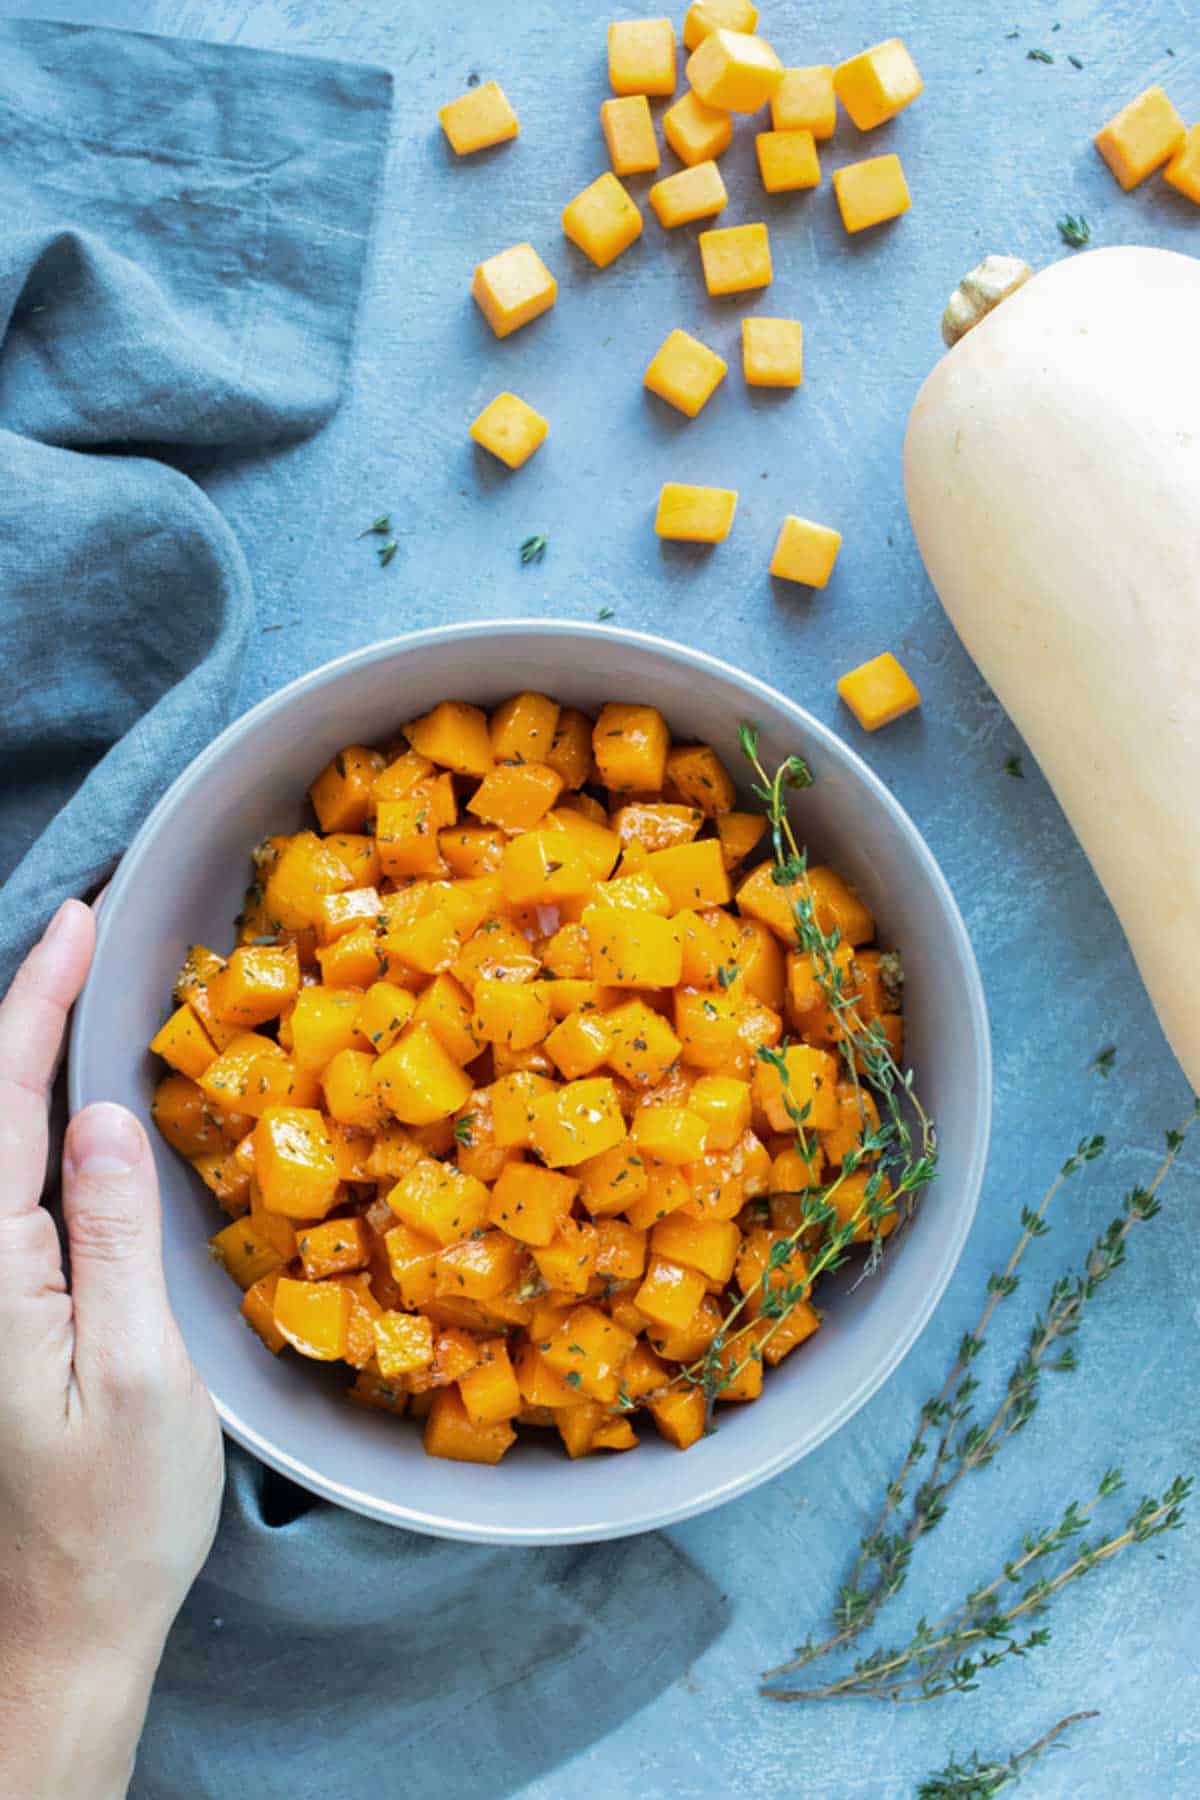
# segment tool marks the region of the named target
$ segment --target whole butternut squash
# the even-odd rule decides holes
[[[1193,1088],[1200,1085],[1200,260],[1151,248],[1112,248],[1072,257],[1015,286],[952,348],[926,381],[912,411],[905,447],[906,494],[914,532],[931,579],[954,626],[1045,772],[1121,920],[1163,1028]]]

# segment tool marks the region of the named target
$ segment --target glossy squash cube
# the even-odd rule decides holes
[[[309,788],[309,794],[322,832],[354,832],[363,825],[371,812],[374,780],[382,765],[382,757],[365,746],[350,745],[337,752]]]
[[[358,885],[355,874],[327,843],[310,831],[302,831],[289,839],[271,868],[264,886],[263,903],[268,916],[280,928],[287,931],[303,930],[315,924],[317,902],[322,895],[346,890]]]
[[[196,1081],[217,1058],[217,1050],[200,1020],[190,1005],[185,1002],[171,1016],[152,1039],[149,1048],[178,1072]]]
[[[554,306],[557,296],[557,282],[531,244],[524,242],[498,253],[477,266],[472,283],[472,294],[496,336],[503,339]]]
[[[647,872],[666,892],[673,913],[686,909],[700,909],[726,905],[731,897],[731,890],[719,843],[716,839],[706,839],[654,852],[648,859]]]
[[[680,933],[673,921],[651,913],[604,906],[590,906],[585,910],[583,922],[591,944],[596,978],[606,985],[619,988],[657,987],[670,989],[680,980],[682,953]]]
[[[363,1222],[357,1218],[343,1218],[308,1226],[297,1234],[297,1250],[307,1279],[312,1281],[355,1272],[366,1267],[369,1259],[369,1247]]]
[[[611,1010],[604,1018],[610,1042],[608,1057],[611,1068],[637,1087],[647,1089],[661,1081],[680,1055],[680,1043],[668,1020],[639,998]]]
[[[651,172],[659,168],[660,156],[653,120],[645,94],[631,94],[603,101],[600,108],[601,125],[614,174],[620,177]]]
[[[693,1084],[687,1106],[705,1122],[707,1129],[707,1148],[713,1151],[733,1150],[749,1127],[751,1119],[751,1091],[749,1082],[729,1076],[704,1075]]]
[[[548,1076],[531,1071],[516,1071],[498,1078],[489,1089],[492,1114],[492,1128],[496,1146],[509,1149],[525,1149],[531,1146],[536,1102],[557,1091],[558,1084]]]
[[[609,170],[573,199],[561,214],[563,233],[600,268],[606,268],[639,238],[644,227],[641,212],[616,176]]]
[[[595,1227],[589,1222],[568,1217],[562,1221],[550,1245],[533,1247],[532,1254],[542,1280],[555,1294],[582,1297],[587,1291],[593,1278],[598,1247],[598,1235]]]
[[[833,184],[844,228],[850,234],[871,228],[904,214],[911,207],[911,199],[899,157],[892,153],[845,166],[833,173]]]
[[[613,1081],[604,1077],[590,1077],[566,1084],[533,1100],[532,1117],[528,1129],[530,1146],[550,1168],[576,1165],[624,1141],[626,1128]]]
[[[779,578],[823,589],[831,576],[842,542],[841,535],[833,529],[793,515],[787,515],[779,532],[770,566],[770,573]]]
[[[486,1424],[475,1423],[469,1415],[459,1390],[458,1385],[437,1389],[426,1420],[423,1442],[426,1454],[450,1460],[491,1465],[497,1464],[516,1440],[516,1432],[507,1420]]]
[[[686,71],[690,86],[706,105],[745,114],[753,113],[771,99],[783,78],[783,64],[767,41],[753,34],[717,28],[704,38],[689,58]]]
[[[742,1235],[737,1225],[731,1221],[714,1219],[698,1220],[676,1213],[654,1225],[650,1239],[651,1253],[680,1265],[697,1270],[707,1280],[724,1287],[732,1277]]]
[[[266,1210],[292,1218],[315,1220],[323,1218],[337,1200],[340,1186],[332,1145],[320,1111],[290,1106],[272,1106],[263,1113],[254,1130],[255,1174]]]
[[[690,89],[662,115],[664,138],[681,162],[689,167],[720,157],[732,142],[733,124],[729,111],[705,105]]]
[[[513,1051],[521,1051],[543,1042],[552,1028],[553,1021],[545,983],[482,979],[475,985],[473,1030],[482,1043],[504,1046]]]
[[[833,67],[828,64],[786,68],[781,82],[770,102],[772,126],[775,131],[808,130],[818,142],[833,137],[836,123],[836,99]]]
[[[443,701],[426,714],[406,724],[404,731],[413,749],[433,763],[460,775],[482,778],[489,770],[493,761],[486,715],[479,708],[463,702]]]
[[[467,804],[467,810],[485,823],[495,825],[509,835],[528,831],[538,824],[557,801],[563,786],[562,776],[544,762],[499,763],[485,777]]]
[[[670,1329],[686,1327],[700,1307],[707,1291],[705,1278],[700,1272],[659,1256],[652,1256],[645,1278],[634,1297],[634,1304],[645,1317]]]
[[[1155,84],[1141,93],[1106,124],[1095,138],[1096,147],[1123,189],[1131,190],[1155,170],[1171,160],[1184,146],[1187,134],[1184,121],[1163,89]]]
[[[438,115],[441,126],[456,155],[464,156],[518,137],[520,128],[518,118],[499,84],[491,80],[470,90],[441,108]]]
[[[298,1353],[313,1360],[332,1361],[343,1359],[346,1350],[352,1299],[344,1287],[332,1281],[312,1282],[295,1280],[281,1276],[276,1287],[274,1301],[274,1323],[279,1332]]]
[[[647,1181],[645,1166],[641,1158],[627,1142],[589,1159],[574,1170],[578,1178],[580,1199],[594,1217],[603,1217],[622,1212],[645,1192]]]
[[[684,47],[690,51],[696,49],[703,40],[715,30],[722,29],[745,33],[754,33],[758,22],[758,12],[751,0],[693,0],[685,16],[683,31]]]
[[[820,166],[812,133],[805,128],[759,133],[754,141],[763,188],[771,194],[812,189],[820,184]]]
[[[427,1024],[412,1024],[393,1047],[378,1059],[375,1070],[375,1087],[381,1101],[403,1124],[426,1125],[449,1116],[462,1106],[471,1090],[471,1082]]]
[[[523,1400],[504,1337],[487,1340],[481,1345],[479,1362],[459,1379],[458,1386],[468,1418],[476,1426],[496,1425],[512,1418],[521,1410]]]
[[[245,1292],[262,1278],[279,1270],[285,1260],[268,1236],[256,1229],[252,1221],[239,1219],[222,1229],[209,1240],[209,1253]]]
[[[716,162],[709,159],[679,171],[654,184],[649,191],[648,199],[661,227],[671,229],[699,219],[714,216],[724,209],[728,201],[728,193]]]
[[[718,836],[727,868],[731,871],[735,870],[757,846],[766,831],[766,821],[763,815],[732,811],[719,815],[716,821]]]
[[[837,691],[863,728],[872,732],[920,706],[920,692],[893,654],[885,652],[843,675],[837,683]]]
[[[618,1282],[640,1279],[644,1272],[647,1249],[646,1233],[617,1218],[603,1218],[597,1228],[598,1246],[595,1271],[597,1276]]]
[[[708,1129],[705,1119],[687,1107],[668,1105],[646,1105],[635,1111],[630,1130],[630,1139],[640,1154],[649,1159],[678,1168],[692,1162],[704,1154],[707,1144]]]
[[[223,1025],[241,1030],[251,1030],[275,1018],[294,1000],[299,986],[299,963],[294,945],[283,947],[242,945],[231,953],[224,967],[209,983],[209,999],[213,1014]]]
[[[396,1217],[421,1237],[432,1239],[444,1247],[483,1225],[486,1218],[489,1197],[487,1188],[476,1178],[465,1175],[451,1164],[425,1158],[415,1164],[387,1194],[388,1205]]]
[[[567,1080],[579,1079],[595,1072],[609,1058],[611,1039],[604,1015],[593,1008],[574,1011],[559,1022],[545,1039],[545,1049],[558,1072]]]
[[[488,1208],[488,1220],[519,1242],[536,1247],[545,1247],[553,1241],[570,1212],[579,1187],[578,1180],[534,1164],[513,1162],[505,1166],[493,1188]]]
[[[680,1451],[688,1449],[703,1437],[706,1426],[706,1400],[702,1387],[689,1384],[671,1388],[646,1402],[660,1435]]]
[[[1195,124],[1188,130],[1182,142],[1164,169],[1164,179],[1178,191],[1196,204],[1200,204],[1200,124]]]
[[[919,96],[923,88],[922,80],[906,47],[900,39],[895,38],[880,43],[835,67],[833,79],[836,95],[858,129],[868,131],[893,118]]]
[[[549,428],[546,418],[512,392],[504,391],[497,396],[470,425],[470,435],[474,441],[512,469],[520,468],[534,453],[546,438]]]
[[[475,1230],[447,1247],[439,1254],[437,1269],[437,1297],[461,1297],[476,1300],[490,1300],[515,1287],[520,1278],[524,1254],[521,1246],[502,1230]]]
[[[439,972],[422,992],[412,1015],[414,1023],[426,1025],[439,1040],[453,1061],[460,1066],[472,1061],[483,1047],[476,1025],[472,998],[456,979],[447,972]]]
[[[604,1405],[611,1405],[618,1398],[621,1370],[635,1347],[635,1335],[621,1327],[596,1307],[581,1304],[569,1312],[551,1337],[549,1347],[540,1353],[550,1370],[582,1394]]]
[[[735,490],[666,481],[660,491],[655,520],[655,531],[659,537],[681,541],[714,544],[724,541],[732,526],[738,496]]]
[[[301,1069],[322,1070],[342,1049],[366,1050],[370,1045],[361,1032],[358,1021],[364,995],[359,988],[340,988],[321,984],[304,988],[298,996],[290,1018],[293,1057]],[[411,996],[406,996],[408,1011],[412,1006]]]
[[[559,714],[550,751],[546,757],[547,762],[562,776],[566,789],[573,790],[580,788],[586,780],[591,766],[591,743],[592,721],[578,709],[564,708]]]
[[[613,22],[608,27],[608,61],[610,85],[616,95],[670,96],[674,91],[676,82],[676,53],[674,27],[668,17]]]
[[[752,1085],[755,1106],[765,1116],[772,1130],[785,1133],[800,1128],[809,1132],[830,1130],[836,1125],[839,1114],[837,1092],[838,1066],[834,1056],[808,1045],[789,1045],[781,1052],[786,1070],[786,1084],[776,1064],[757,1060]],[[804,1115],[801,1122],[796,1119],[792,1109]]]
[[[372,1322],[378,1372],[387,1380],[393,1380],[429,1366],[433,1359],[434,1343],[432,1323],[427,1317],[393,1311],[385,1311]]]
[[[686,332],[676,329],[669,334],[647,367],[643,380],[645,387],[689,417],[696,417],[727,373],[727,364],[720,356]]]
[[[669,744],[669,732],[662,715],[656,708],[640,704],[610,703],[603,707],[592,732],[592,745],[601,783],[613,791],[658,789],[662,784]]]
[[[276,1270],[256,1280],[245,1293],[241,1308],[241,1317],[273,1354],[279,1354],[288,1342],[276,1325],[274,1318],[274,1298],[279,1276]]]
[[[699,244],[704,276],[708,292],[715,297],[748,291],[769,285],[772,279],[772,264],[767,226],[760,222],[710,230],[699,235]]]
[[[391,982],[382,980],[371,985],[363,995],[356,990],[346,990],[347,996],[352,995],[357,1003],[356,1020],[357,1034],[379,1055],[395,1043],[414,1014],[417,1002],[412,992]],[[295,1052],[298,1063],[303,1061],[297,1048]],[[305,993],[322,991],[318,989],[305,989]]]
[[[747,385],[793,389],[801,385],[803,377],[803,330],[799,320],[753,317],[742,320],[743,371]]]

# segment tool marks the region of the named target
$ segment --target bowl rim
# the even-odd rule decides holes
[[[224,1431],[259,1460],[321,1498],[394,1527],[459,1541],[525,1547],[605,1541],[673,1525],[741,1496],[795,1464],[840,1430],[877,1392],[903,1362],[932,1317],[959,1262],[975,1217],[988,1155],[992,1119],[993,1065],[989,1019],[981,976],[962,915],[946,877],[921,832],[888,787],[850,745],[798,703],[759,678],[718,657],[655,634],[583,621],[513,617],[433,626],[379,640],[324,663],[284,684],[231,722],[180,771],[137,829],[104,891],[91,970],[73,1015],[69,1040],[68,1099],[72,1114],[85,1103],[76,1046],[91,1030],[91,999],[107,928],[157,834],[158,825],[236,742],[273,716],[284,714],[299,695],[333,684],[360,667],[439,643],[530,632],[561,639],[610,639],[713,674],[791,715],[822,751],[841,763],[892,819],[939,898],[965,973],[971,1037],[979,1053],[973,1109],[975,1131],[952,1228],[938,1240],[938,1263],[903,1331],[889,1341],[886,1355],[830,1415],[797,1436],[790,1446],[758,1462],[751,1462],[684,1501],[658,1506],[619,1522],[554,1525],[487,1526],[386,1501],[330,1479],[267,1440],[214,1392],[211,1397]]]

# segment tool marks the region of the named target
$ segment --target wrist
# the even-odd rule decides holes
[[[51,1642],[32,1634],[10,1644],[0,1661],[0,1788],[6,1800],[125,1800],[162,1642],[120,1647]]]

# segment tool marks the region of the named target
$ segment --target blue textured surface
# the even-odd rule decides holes
[[[996,1393],[1035,1297],[1113,1211],[1121,1187],[1153,1172],[1162,1133],[1189,1105],[1113,919],[1050,794],[1027,757],[1022,782],[1003,773],[1017,738],[952,635],[923,576],[905,519],[898,459],[908,405],[937,354],[940,306],[960,273],[991,248],[1045,262],[1060,254],[1055,218],[1083,211],[1098,242],[1196,246],[1200,213],[1156,182],[1123,196],[1090,147],[1096,126],[1150,81],[1162,80],[1188,119],[1200,116],[1200,54],[1189,0],[1064,0],[1018,9],[1005,0],[764,5],[763,27],[789,63],[837,59],[893,31],[905,37],[925,77],[926,95],[898,121],[863,140],[843,121],[824,166],[898,149],[914,195],[908,218],[852,242],[841,235],[828,178],[815,194],[763,199],[746,124],[722,165],[732,194],[726,220],[768,219],[777,273],[769,294],[738,303],[705,299],[692,227],[666,237],[649,217],[642,241],[606,273],[595,271],[560,237],[560,207],[607,165],[598,129],[608,8],[587,0],[464,1],[439,9],[402,1],[81,0],[53,15],[388,63],[398,74],[396,135],[350,402],[321,438],[247,474],[217,469],[207,483],[243,541],[257,585],[262,633],[244,690],[247,703],[309,666],[375,637],[460,617],[596,615],[696,643],[773,681],[854,740],[924,829],[961,902],[986,978],[997,1061],[996,1124],[989,1180],[972,1240],[940,1311],[901,1371],[843,1433],[783,1479],[672,1535],[730,1599],[729,1628],[684,1681],[563,1768],[523,1789],[526,1798],[905,1794],[953,1748],[1011,1752],[1077,1706],[1102,1712],[1028,1780],[1037,1795],[1187,1795],[1200,1789],[1195,1628],[1200,1572],[1195,1530],[1120,1564],[1064,1600],[1049,1651],[991,1677],[980,1694],[907,1711],[777,1708],[755,1698],[754,1674],[821,1623],[865,1521],[1013,1235],[1014,1218],[1084,1130],[1105,1130],[1113,1148],[1093,1179],[1068,1191],[982,1373]],[[1050,1379],[1042,1414],[996,1467],[961,1490],[952,1517],[925,1547],[892,1624],[940,1612],[1115,1460],[1139,1492],[1200,1461],[1191,1369],[1200,1353],[1196,1154],[1190,1153],[1158,1222],[1088,1318],[1077,1375]],[[495,342],[467,294],[476,260],[529,237],[561,280],[557,310],[505,343]],[[642,394],[639,375],[667,329],[690,328],[730,360],[731,374],[700,420],[689,423]],[[922,713],[867,741],[839,711],[832,686],[841,670],[890,646],[922,687]],[[733,536],[712,554],[658,545],[650,524],[664,477],[732,485],[742,495]],[[520,141],[457,164],[434,117],[474,71],[502,80],[523,121]],[[806,386],[788,397],[747,393],[739,369],[739,318],[750,310],[801,317],[806,329]],[[551,439],[526,469],[510,476],[471,447],[465,425],[502,386],[516,389],[551,418]],[[779,520],[792,510],[838,526],[846,541],[834,580],[821,596],[771,581],[766,569]],[[401,553],[385,572],[354,534],[385,509],[395,518]],[[522,570],[517,545],[534,530],[551,538],[545,562]],[[1119,1052],[1109,1081],[1088,1073],[1089,1058],[1111,1040]]]

